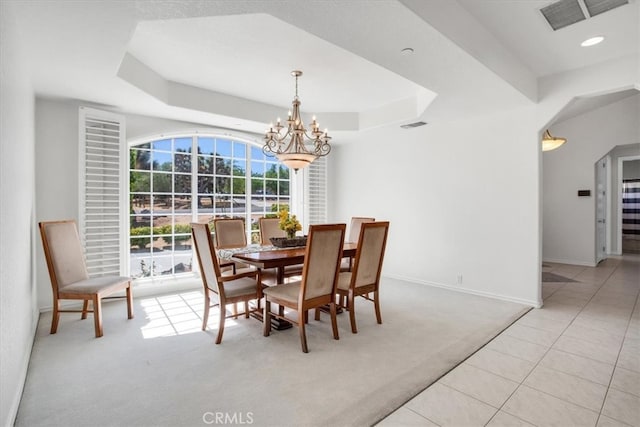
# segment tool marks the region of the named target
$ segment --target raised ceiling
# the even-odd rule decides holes
[[[524,0],[394,0],[329,2],[322,0],[209,1],[205,0],[160,2],[125,0],[115,2],[35,0],[3,3],[3,8],[10,9],[23,33],[23,49],[30,62],[34,87],[39,95],[79,99],[129,112],[260,132],[271,119],[285,115],[294,91],[290,70],[300,68],[305,73],[300,82],[300,95],[304,112],[315,113],[332,129],[355,130],[386,124],[424,120],[432,123],[529,105],[537,101],[537,78],[638,53],[639,7],[636,1],[554,32],[538,10],[552,1]],[[587,49],[578,46],[583,39],[598,33],[607,37],[603,44]],[[402,55],[402,48],[413,47],[414,55]]]

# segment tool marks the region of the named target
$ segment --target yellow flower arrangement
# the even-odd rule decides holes
[[[281,210],[279,213],[279,228],[286,232],[288,238],[294,238],[297,231],[300,231],[302,228],[300,223],[297,219],[295,214],[290,216],[288,210]]]

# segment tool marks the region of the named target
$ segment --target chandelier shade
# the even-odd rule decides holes
[[[298,95],[298,78],[302,75],[302,71],[295,70],[290,73],[295,77],[295,96],[292,103],[292,111],[289,111],[285,126],[278,117],[275,127],[272,123],[265,134],[263,150],[264,155],[276,158],[294,171],[306,167],[319,157],[327,156],[331,149],[329,142],[331,138],[327,133],[327,129],[321,132],[319,124],[314,115],[308,131],[305,127],[300,114],[300,101]]]
[[[550,151],[558,148],[566,142],[566,138],[556,137],[551,135],[548,128],[543,135],[542,144],[542,151]]]

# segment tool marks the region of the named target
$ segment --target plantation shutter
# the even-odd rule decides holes
[[[125,171],[123,159],[126,159],[125,122],[123,116],[88,108],[80,107],[80,199],[79,231],[84,247],[89,277],[97,277],[107,275],[125,275],[123,250],[126,246],[126,214],[122,198]]]
[[[321,224],[327,222],[327,161],[325,157],[321,157],[312,162],[306,169],[306,173],[305,204],[308,224]]]

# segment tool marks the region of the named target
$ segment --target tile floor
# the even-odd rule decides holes
[[[548,263],[543,264],[543,271],[552,273],[555,281],[559,275],[568,279],[564,282],[543,282],[544,308],[532,310],[464,362],[378,424],[382,426],[605,426],[640,426],[640,307],[638,300],[640,289],[640,255],[627,255],[604,260],[596,268]]]

